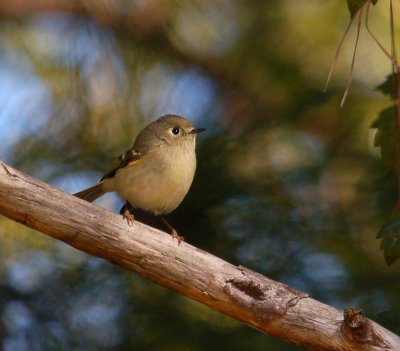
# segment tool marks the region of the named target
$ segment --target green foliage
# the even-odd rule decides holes
[[[396,117],[396,107],[394,106],[386,109],[381,112],[376,120],[372,123],[371,128],[375,128],[377,129],[374,140],[374,144],[376,147],[380,147],[382,159],[385,165],[388,169],[392,169],[396,165],[398,156],[397,153]],[[389,95],[392,99],[396,99],[397,95],[397,74],[391,74],[386,77],[385,81],[375,89],[386,95]]]
[[[386,261],[388,265],[393,264],[400,256],[400,217],[386,222],[378,233],[377,238],[382,240],[381,244],[381,248],[384,252],[385,261]]]
[[[393,169],[397,162],[397,146],[396,125],[395,120],[396,112],[395,107],[391,107],[386,109],[381,112],[376,120],[372,123],[371,128],[377,129],[374,139],[374,146],[379,147],[384,165],[389,170]]]
[[[347,4],[351,17],[353,17],[363,5],[367,3],[368,0],[347,0]],[[374,5],[376,4],[378,0],[370,0],[370,2]]]
[[[374,145],[380,149],[382,159],[385,166],[389,171],[395,168],[399,161],[398,148],[398,139],[396,122],[397,106],[392,106],[382,111],[370,127],[377,129],[374,140]],[[389,265],[395,262],[400,256],[400,239],[399,237],[400,223],[399,219],[394,219],[384,224],[376,237],[382,239],[381,248],[384,252],[385,261]],[[397,99],[398,93],[398,74],[394,73],[387,76],[384,82],[377,87],[376,89],[386,95],[389,95],[393,100]]]
[[[376,89],[386,95],[390,96],[393,100],[397,99],[398,93],[397,95],[398,83],[398,74],[394,73],[392,74],[387,76],[384,82],[378,86],[377,85]]]

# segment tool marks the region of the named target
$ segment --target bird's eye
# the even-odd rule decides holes
[[[176,127],[174,127],[173,129],[172,127],[172,132],[174,135],[178,135],[180,133],[180,129]]]

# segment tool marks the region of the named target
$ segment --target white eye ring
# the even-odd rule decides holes
[[[174,135],[178,135],[180,132],[180,128],[176,127],[173,127],[171,130],[172,134]]]

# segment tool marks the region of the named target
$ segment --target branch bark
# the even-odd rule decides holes
[[[308,295],[240,266],[236,266],[183,242],[180,245],[167,234],[137,222],[131,227],[117,214],[86,202],[49,185],[25,175],[0,161],[0,213],[16,221],[90,254],[115,263],[173,291],[186,296],[264,332],[309,349],[318,350],[400,350],[400,338],[362,315],[361,311],[352,309],[341,311],[312,299]]]

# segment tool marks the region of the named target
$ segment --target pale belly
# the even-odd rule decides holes
[[[152,163],[147,156],[136,164],[119,169],[113,178],[109,180],[108,186],[110,190],[117,191],[122,198],[127,201],[135,208],[140,208],[153,213],[158,214],[168,213],[174,210],[182,201],[189,189],[192,182],[196,166],[196,160],[194,152],[183,157],[177,158],[175,157],[168,162],[157,162],[155,158]]]

